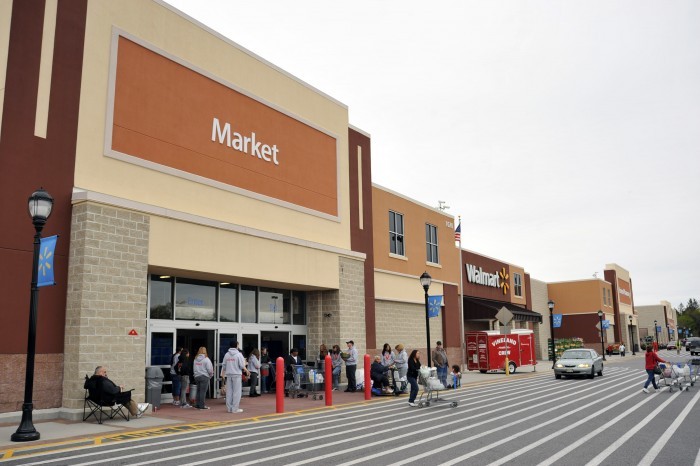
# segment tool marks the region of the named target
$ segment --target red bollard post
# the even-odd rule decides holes
[[[324,359],[325,363],[325,388],[326,406],[332,406],[332,387],[333,383],[332,374],[332,363],[330,355],[326,355]]]
[[[284,413],[284,386],[285,382],[284,377],[284,360],[282,357],[278,357],[276,361],[276,413]]]
[[[364,388],[365,400],[371,400],[371,389],[370,366],[370,355],[365,353],[364,358]]]

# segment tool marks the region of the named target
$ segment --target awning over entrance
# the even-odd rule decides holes
[[[542,323],[542,315],[536,312],[528,310],[510,303],[501,302],[484,299],[464,297],[463,302],[464,306],[465,320],[496,320],[495,316],[502,307],[506,307],[514,316],[514,321],[525,321]]]

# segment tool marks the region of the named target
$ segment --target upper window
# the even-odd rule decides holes
[[[390,249],[390,253],[402,256],[405,256],[404,239],[404,230],[403,215],[392,211],[389,211],[389,229]]]
[[[515,296],[522,297],[522,278],[521,274],[517,273],[513,273],[514,285],[514,294]]]
[[[433,263],[439,263],[438,247],[437,228],[436,226],[430,224],[426,224],[426,261]]]
[[[196,280],[184,279],[179,278],[176,282],[175,295],[175,316],[176,320],[217,321],[216,306],[216,283]]]

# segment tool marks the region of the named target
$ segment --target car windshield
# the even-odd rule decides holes
[[[590,359],[590,353],[586,351],[565,351],[562,356],[563,359]]]

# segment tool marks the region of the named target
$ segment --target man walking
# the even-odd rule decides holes
[[[347,359],[345,359],[346,370],[346,374],[348,381],[348,385],[345,392],[355,392],[357,387],[355,373],[356,375],[356,368],[358,356],[358,351],[354,346],[354,342],[355,341],[351,340],[346,342],[348,348],[347,352],[349,355]],[[370,381],[366,381],[367,383]]]
[[[232,413],[240,413],[244,411],[240,407],[240,402],[242,391],[242,373],[249,373],[245,366],[245,359],[238,349],[238,341],[231,341],[229,350],[225,355],[222,361],[222,370],[227,378],[226,387],[226,402],[227,412]]]

